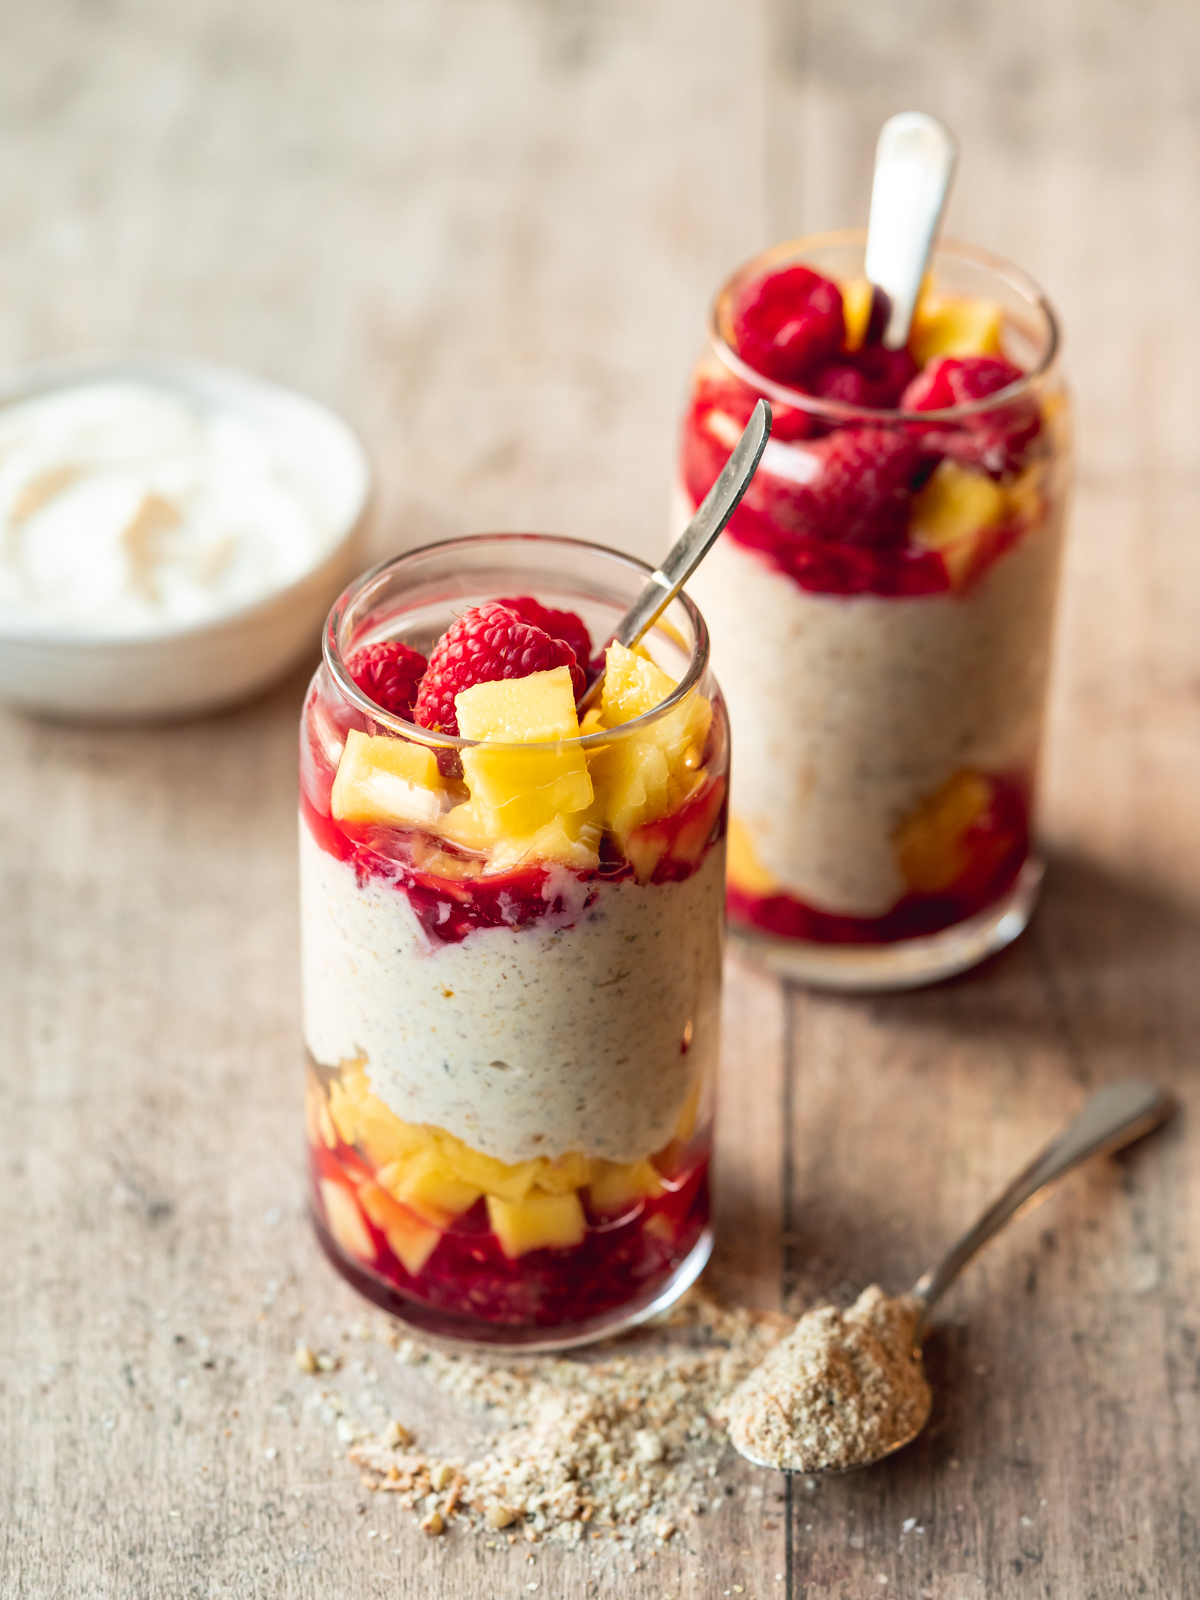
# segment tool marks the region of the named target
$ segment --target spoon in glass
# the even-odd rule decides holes
[[[864,270],[868,281],[886,295],[890,310],[882,341],[885,349],[900,349],[907,341],[928,260],[936,240],[957,161],[957,143],[946,125],[924,112],[904,112],[890,118],[882,128],[877,145]]]
[[[650,578],[609,639],[631,649],[646,634],[702,561],[740,503],[760,462],[771,432],[772,414],[768,401],[760,399],[721,473],[661,565]],[[603,668],[590,683],[577,708],[580,716],[599,699],[604,677]]]
[[[907,1298],[917,1304],[913,1359],[919,1363],[921,1344],[933,1307],[976,1254],[1009,1222],[1033,1209],[1066,1174],[1092,1156],[1114,1152],[1161,1125],[1174,1113],[1174,1100],[1163,1091],[1140,1080],[1122,1080],[1095,1092],[1078,1115],[1008,1186],[948,1252],[940,1264],[920,1278]],[[840,1472],[870,1465],[908,1444],[921,1430],[927,1417],[923,1416],[912,1430],[887,1439],[881,1448],[838,1466],[789,1466],[785,1469],[809,1473]],[[778,1468],[782,1463],[759,1456],[735,1437],[733,1441],[742,1454],[759,1466]]]

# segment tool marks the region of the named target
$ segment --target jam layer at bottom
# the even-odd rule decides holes
[[[685,1266],[693,1263],[701,1245],[707,1258],[709,1203],[707,1154],[689,1171],[670,1182],[655,1200],[645,1200],[616,1221],[592,1218],[580,1242],[567,1248],[538,1248],[511,1259],[489,1225],[487,1207],[481,1202],[457,1220],[414,1275],[396,1255],[385,1232],[362,1212],[363,1236],[350,1237],[328,1203],[354,1177],[330,1150],[311,1150],[312,1210],[321,1244],[340,1271],[362,1292],[384,1308],[431,1333],[486,1342],[520,1342],[525,1331],[553,1343],[594,1336],[632,1320],[667,1294]]]

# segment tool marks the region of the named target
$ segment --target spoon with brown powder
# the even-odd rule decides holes
[[[907,1295],[893,1299],[872,1285],[846,1312],[824,1306],[802,1316],[793,1330],[731,1395],[723,1410],[732,1442],[742,1455],[760,1466],[812,1474],[842,1472],[873,1463],[906,1445],[920,1432],[930,1414],[931,1394],[922,1366],[921,1344],[932,1308],[971,1259],[1005,1224],[1037,1205],[1057,1181],[1092,1155],[1114,1152],[1165,1122],[1175,1104],[1162,1090],[1133,1079],[1106,1086],[1090,1098],[1079,1115],[1008,1186],[932,1272],[927,1272]]]

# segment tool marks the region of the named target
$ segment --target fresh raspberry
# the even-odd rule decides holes
[[[746,286],[733,309],[734,348],[747,364],[771,380],[802,387],[810,373],[841,351],[845,334],[842,296],[837,284],[803,266],[795,265]]]
[[[904,542],[912,494],[923,468],[921,446],[904,428],[846,427],[802,447],[812,474],[802,483],[758,472],[745,498],[749,508],[771,517],[793,534],[807,535],[823,542],[869,548],[900,547]]]
[[[903,396],[903,409],[919,411],[945,409],[983,399],[1020,380],[1024,375],[1021,369],[1002,357],[977,355],[962,357],[937,357],[911,382]]]
[[[580,617],[574,612],[545,607],[533,597],[521,596],[514,598],[502,598],[495,602],[514,611],[525,621],[541,629],[555,639],[563,642],[571,647],[577,663],[582,666],[590,660],[592,653],[592,643],[588,629]]]
[[[399,641],[393,640],[367,646],[353,653],[346,662],[347,669],[356,685],[378,706],[396,716],[412,721],[412,706],[427,665],[426,658],[418,651]]]
[[[869,345],[852,354],[845,355],[821,368],[811,380],[812,393],[821,397],[871,409],[895,409],[903,393],[919,371],[907,349],[888,350],[879,345]]]
[[[577,700],[585,686],[585,678],[571,646],[524,619],[506,605],[492,602],[466,610],[448,629],[434,647],[414,708],[415,720],[423,726],[454,735],[459,733],[454,701],[456,695],[474,684],[505,679],[517,679],[565,665],[570,667]]]
[[[1035,400],[1027,395],[948,424],[934,423],[917,431],[925,450],[952,457],[964,466],[984,470],[996,478],[1010,475],[1021,468],[1029,446],[1041,431],[1041,417]],[[1001,357],[968,356],[935,358],[908,386],[899,402],[905,411],[943,410],[985,399],[1023,378],[1022,370]]]

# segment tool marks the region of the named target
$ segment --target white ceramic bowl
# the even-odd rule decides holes
[[[0,379],[0,407],[80,383],[104,380],[146,382],[287,432],[332,510],[333,536],[319,562],[295,580],[252,603],[195,625],[127,634],[48,627],[33,620],[0,614],[0,699],[33,711],[98,720],[122,720],[196,714],[229,705],[266,687],[318,646],[321,627],[332,602],[366,562],[366,537],[372,478],[365,449],[349,426],[326,408],[290,390],[226,369],[184,359],[133,355],[55,360],[21,368]]]

